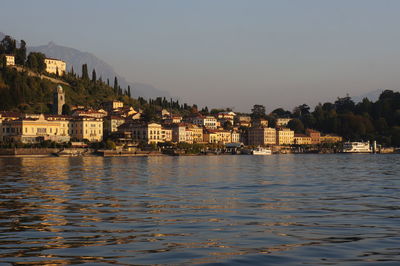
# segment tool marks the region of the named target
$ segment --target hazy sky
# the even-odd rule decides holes
[[[1,1],[0,31],[19,39],[23,38],[31,45],[41,45],[53,41],[58,44],[93,53],[113,66],[117,72],[131,81],[147,83],[164,90],[189,102],[212,107],[233,107],[239,111],[249,111],[253,104],[264,104],[269,111],[281,106],[292,109],[296,105],[307,103],[313,106],[320,101],[333,101],[339,96],[362,94],[380,88],[397,89],[400,83],[400,0],[337,0],[333,1],[311,0],[241,0],[174,0],[110,1],[90,0],[48,1]]]

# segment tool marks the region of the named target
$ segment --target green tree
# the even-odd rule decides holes
[[[289,128],[297,133],[304,133],[305,127],[304,129],[304,125],[301,120],[295,118],[291,120],[290,120],[287,126]]]
[[[115,94],[118,94],[119,89],[118,80],[116,76],[114,79],[114,87],[113,85],[114,89]]]
[[[89,80],[88,69],[87,64],[83,64],[82,67],[82,76],[81,76],[83,80],[87,81]]]
[[[10,54],[15,55],[17,50],[16,43],[15,39],[14,39],[8,35],[6,35],[0,43],[0,53],[3,54]]]
[[[106,143],[106,149],[115,150],[116,148],[116,144],[111,140],[107,140]]]
[[[26,42],[23,40],[22,39],[20,43],[20,47],[21,48],[17,49],[15,57],[15,63],[18,65],[25,65],[26,57]]]
[[[131,97],[131,89],[129,85],[128,84],[127,95],[129,97]]]
[[[95,69],[93,69],[92,74],[92,82],[96,83],[95,82],[97,81],[97,77]]]
[[[26,66],[32,70],[41,73],[43,73],[46,69],[45,59],[46,57],[43,53],[35,52],[31,52],[28,56],[27,63],[26,61]]]
[[[252,111],[251,116],[253,119],[260,118],[266,118],[266,110],[264,105],[256,105],[258,104],[254,105],[251,111]]]

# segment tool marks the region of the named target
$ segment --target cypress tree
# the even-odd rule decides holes
[[[114,82],[114,90],[115,94],[118,94],[118,90],[119,86],[118,85],[118,81],[117,77],[115,77]]]
[[[82,79],[85,80],[89,80],[88,71],[88,69],[87,64],[83,64],[82,67]]]
[[[129,85],[128,84],[128,88],[127,93],[128,97],[131,97],[131,89]]]
[[[95,69],[93,69],[92,74],[92,82],[96,82],[97,80],[96,72]]]
[[[22,41],[21,39],[20,48],[16,50],[15,61],[16,64],[21,65],[25,65],[26,57],[26,43],[23,39]]]

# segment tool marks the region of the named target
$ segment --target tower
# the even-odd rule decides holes
[[[65,94],[61,85],[58,85],[53,95],[53,114],[56,114],[61,115],[63,106],[65,103]]]

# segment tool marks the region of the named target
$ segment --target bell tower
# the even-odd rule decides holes
[[[58,85],[53,95],[53,114],[61,115],[63,106],[65,103],[65,94],[61,85]]]

